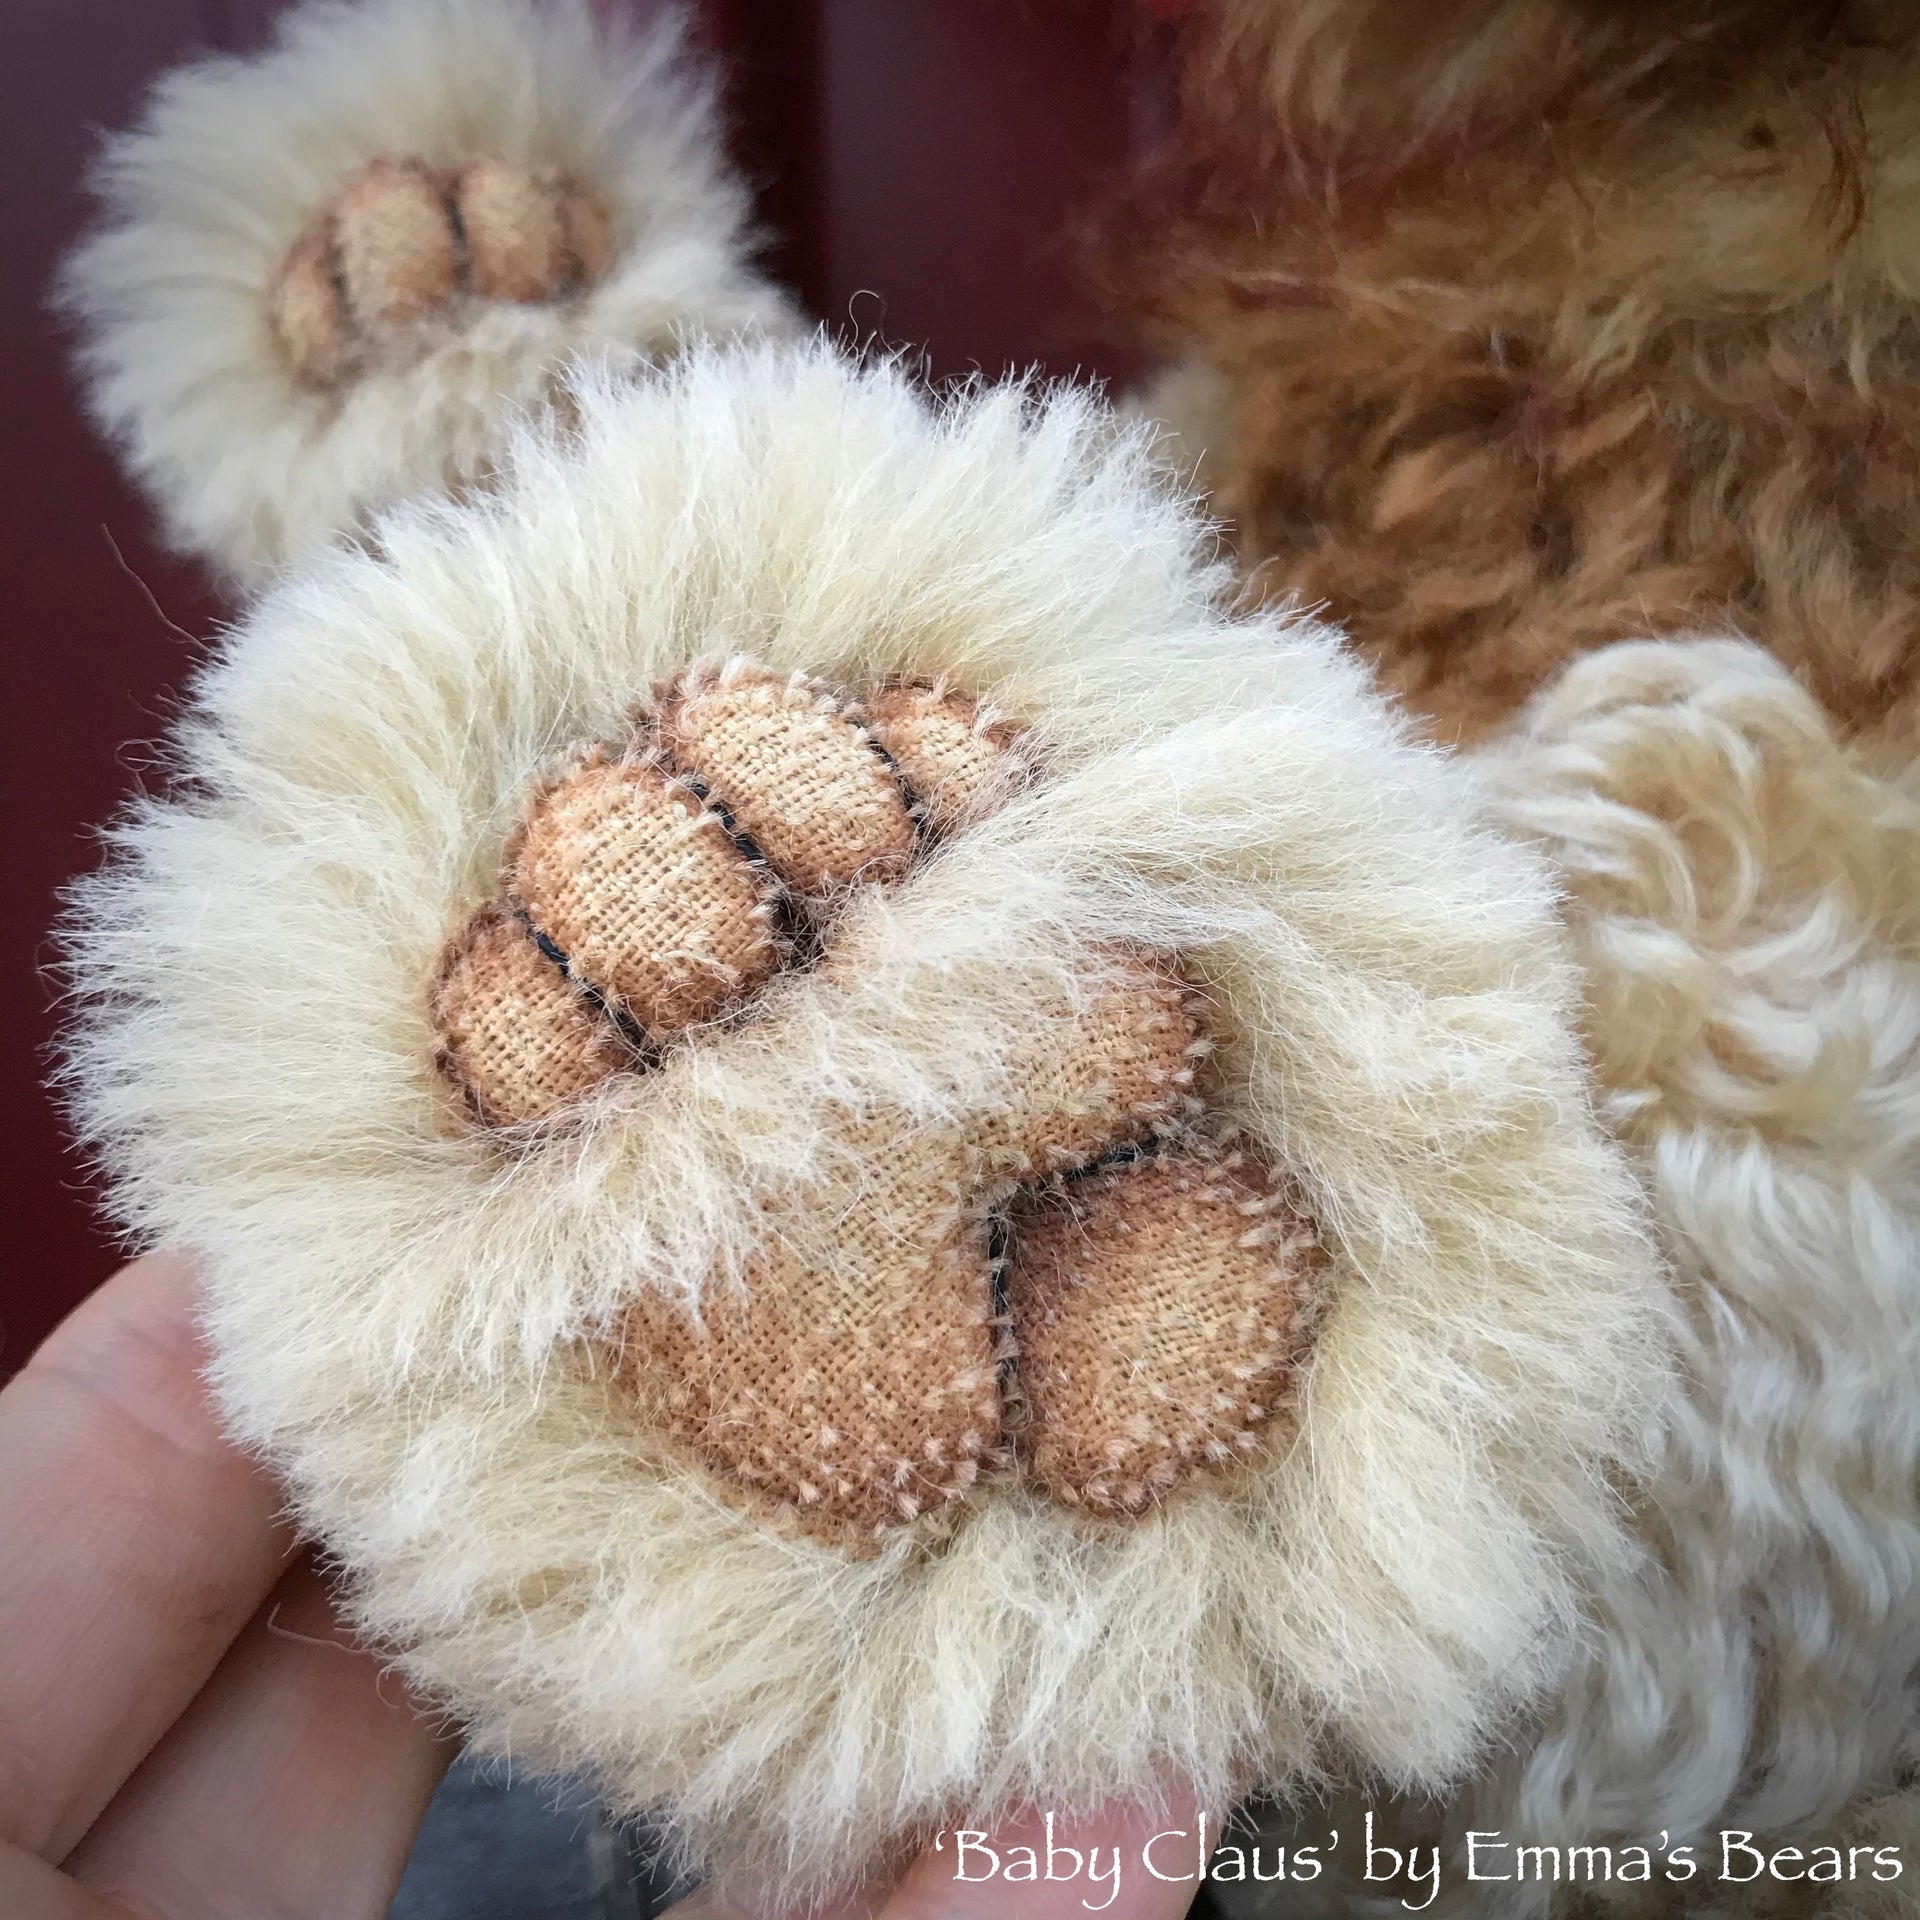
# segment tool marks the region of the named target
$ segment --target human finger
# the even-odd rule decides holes
[[[430,1799],[455,1747],[375,1655],[355,1645],[339,1624],[324,1580],[305,1564],[287,1576],[196,1698],[65,1864],[70,1874],[97,1893],[141,1909],[202,1920],[303,1920],[373,1920],[386,1912]]]
[[[40,1857],[0,1841],[0,1911],[11,1920],[136,1920],[123,1909],[109,1905]],[[144,1915],[137,1920],[155,1920],[154,1916]]]
[[[282,1570],[291,1547],[271,1481],[222,1437],[199,1374],[202,1352],[193,1321],[196,1284],[190,1263],[179,1255],[138,1260],[109,1281],[49,1337],[0,1399],[0,1727],[0,1840],[56,1861],[73,1845],[209,1676]]]

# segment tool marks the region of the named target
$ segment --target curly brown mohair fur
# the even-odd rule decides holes
[[[1578,654],[1623,639],[1707,630],[1750,633],[1793,670],[1850,734],[1912,746],[1920,734],[1920,195],[1920,6],[1858,0],[1219,0],[1194,31],[1175,134],[1106,231],[1104,273],[1163,346],[1205,369],[1182,383],[1200,418],[1179,421],[1260,590],[1323,605],[1445,738],[1480,738]]]

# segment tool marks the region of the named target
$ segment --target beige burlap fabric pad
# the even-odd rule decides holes
[[[560,947],[576,977],[619,1005],[647,1032],[666,1034],[710,1018],[770,977],[780,959],[771,908],[753,868],[716,817],[695,795],[655,763],[595,753],[549,786],[531,808],[509,860],[509,891],[536,926]]]
[[[1325,1258],[1311,1225],[1269,1189],[1265,1177],[1245,1156],[1195,1144],[1092,1175],[1017,1209],[1011,1225],[1009,1287],[1020,1374],[1031,1420],[1023,1446],[1033,1478],[1055,1499],[1109,1516],[1137,1513],[1194,1472],[1248,1450],[1285,1389],[1295,1358],[1303,1298]]]
[[[1004,758],[1014,734],[993,711],[963,692],[937,685],[885,687],[873,693],[866,702],[870,732],[892,758],[930,825],[947,832],[978,815],[1004,770]]]
[[[444,1070],[467,1092],[480,1118],[493,1126],[539,1121],[572,1102],[628,1060],[616,1030],[537,948],[524,925],[494,902],[478,911],[448,949],[433,998],[433,1017],[442,1042]]]
[[[554,300],[599,280],[612,260],[611,228],[605,209],[594,196],[559,176],[480,158],[454,174],[438,170],[411,156],[378,156],[353,175],[296,241],[268,289],[268,319],[288,368],[304,386],[333,387],[371,354],[402,339],[462,295],[520,304]]]
[[[1193,1068],[1205,1051],[1180,983],[1150,961],[1109,955],[1110,970],[1046,1011],[1009,1067],[1005,1102],[954,1121],[944,1144],[882,1112],[823,1111],[819,1176],[766,1202],[764,1250],[736,1286],[713,1286],[698,1307],[653,1295],[636,1302],[618,1328],[619,1370],[659,1423],[747,1496],[811,1533],[863,1550],[890,1527],[939,1512],[1003,1457],[1003,1368],[1013,1356],[995,1312],[987,1215],[1020,1185],[1078,1169],[1194,1117]],[[767,882],[735,838],[748,834],[791,888],[818,897],[904,872],[916,839],[902,779],[951,822],[977,817],[1007,765],[1009,734],[966,697],[942,686],[884,688],[873,707],[896,777],[844,694],[740,660],[692,671],[653,706],[646,751],[588,753],[538,793],[508,854],[508,907],[485,908],[451,949],[434,1001],[447,1066],[487,1121],[541,1120],[637,1057],[535,939],[536,928],[573,975],[659,1040],[728,1009],[771,976],[780,958]],[[1289,1368],[1294,1268],[1313,1247],[1276,1234],[1264,1185],[1244,1165],[1192,1147],[1076,1182],[1067,1198],[1026,1204],[1012,1280],[1029,1466],[1055,1496],[1098,1512],[1133,1512],[1192,1472],[1246,1448]],[[825,980],[858,980],[864,965],[857,939],[828,942]]]
[[[571,269],[568,234],[559,192],[552,181],[488,158],[466,166],[454,182],[453,199],[467,243],[470,286],[482,298],[531,303],[548,297],[566,281]]]
[[[1007,1109],[953,1130],[945,1152],[932,1152],[923,1134],[908,1149],[890,1114],[823,1113],[823,1166],[845,1170],[783,1195],[767,1209],[766,1251],[737,1294],[711,1293],[700,1312],[655,1296],[635,1305],[621,1327],[621,1368],[662,1424],[730,1478],[790,1511],[804,1530],[854,1546],[965,1494],[997,1451],[1002,1419],[985,1214],[1011,1181],[1047,1171],[1062,1140],[1097,1140],[1099,1149],[1144,1138],[1183,1105],[1193,1033],[1174,984],[1144,965],[1070,1005],[1013,1071],[1019,1093]],[[822,1220],[832,1222],[830,1256],[820,1252]]]
[[[444,303],[458,288],[460,261],[442,179],[420,161],[404,158],[375,159],[344,189],[334,209],[335,252],[348,312],[368,331],[379,332],[409,327]]]
[[[795,1515],[803,1529],[866,1544],[879,1531],[963,1496],[999,1444],[998,1334],[985,1219],[960,1190],[953,1163],[911,1157],[888,1118],[839,1116],[835,1131],[859,1174],[797,1192],[780,1211],[830,1212],[835,1224],[833,1263],[808,1262],[770,1219],[767,1254],[745,1275],[743,1295],[709,1294],[698,1322],[682,1304],[648,1295],[629,1312],[622,1327],[623,1367],[662,1425],[733,1479]]]
[[[1083,1008],[1063,1006],[1030,1051],[1011,1065],[1015,1091],[1006,1106],[973,1122],[967,1144],[982,1165],[1018,1180],[1081,1168],[1115,1147],[1129,1144],[1179,1119],[1190,1109],[1194,1060],[1203,1052],[1180,984],[1149,962],[1131,962],[1094,990]]]
[[[354,332],[336,272],[330,223],[305,232],[286,256],[268,291],[268,309],[271,328],[285,365],[303,385],[326,390],[343,379],[354,351]]]
[[[799,676],[781,678],[741,659],[711,673],[695,670],[657,712],[660,745],[680,767],[703,782],[794,891],[811,896],[835,892],[858,881],[899,877],[913,854],[916,830],[898,781],[869,741],[858,709],[839,692]]]

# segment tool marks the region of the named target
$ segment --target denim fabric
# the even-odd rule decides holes
[[[517,1781],[497,1763],[483,1766],[461,1761],[451,1770],[433,1803],[388,1920],[648,1920],[665,1909],[675,1890],[646,1871],[643,1846],[610,1825],[591,1796],[543,1782]]]

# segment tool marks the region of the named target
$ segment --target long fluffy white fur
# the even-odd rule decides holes
[[[180,738],[181,795],[140,809],[80,903],[72,967],[92,1005],[74,1052],[75,1099],[135,1233],[205,1250],[219,1393],[236,1430],[286,1474],[303,1517],[352,1570],[359,1621],[496,1749],[594,1775],[626,1807],[665,1807],[694,1859],[802,1899],[846,1880],[962,1807],[983,1816],[1036,1796],[1064,1809],[1185,1774],[1214,1802],[1259,1779],[1287,1787],[1352,1757],[1409,1786],[1453,1782],[1574,1657],[1584,1595],[1632,1577],[1613,1490],[1667,1384],[1665,1293],[1632,1178],[1588,1110],[1572,971],[1544,863],[1497,832],[1459,765],[1407,738],[1328,631],[1305,621],[1223,615],[1205,528],[1159,484],[1149,451],[1086,394],[987,389],[932,408],[892,366],[856,369],[818,350],[693,354],[635,384],[582,376],[576,438],[523,432],[500,488],[466,505],[414,503],[264,602],[203,676]],[[905,1127],[993,1097],[1011,1039],[1102,940],[1183,949],[1219,1046],[1218,1099],[1301,1180],[1332,1242],[1337,1270],[1290,1444],[1130,1526],[1097,1526],[998,1483],[938,1553],[904,1539],[869,1561],[769,1532],[634,1417],[587,1344],[639,1285],[699,1288],[752,1247],[756,1194],[811,1169],[822,1099],[887,1099]],[[514,1158],[461,1124],[435,1075],[425,989],[442,941],[488,887],[529,786],[572,740],[615,730],[634,695],[695,657],[738,650],[850,683],[944,671],[1042,731],[1052,778],[858,911],[867,964],[852,989],[790,979],[785,1024],[742,1028],[667,1071],[611,1087],[576,1134]]]
[[[83,328],[82,360],[92,411],[159,508],[168,537],[247,586],[305,557],[395,499],[485,475],[499,452],[514,408],[545,400],[557,371],[576,352],[632,361],[669,355],[686,336],[790,327],[785,301],[747,262],[745,195],[721,155],[710,85],[684,62],[672,18],[642,33],[583,0],[315,0],[285,16],[274,48],[255,59],[212,58],[165,76],[140,125],[108,143],[93,176],[104,219],[67,265],[63,300]],[[547,305],[495,306],[401,361],[369,370],[338,395],[305,390],[288,374],[268,329],[265,294],[282,257],[326,200],[369,158],[397,152],[450,168],[478,156],[563,171],[593,185],[614,214],[618,258],[608,277],[581,297]]]

